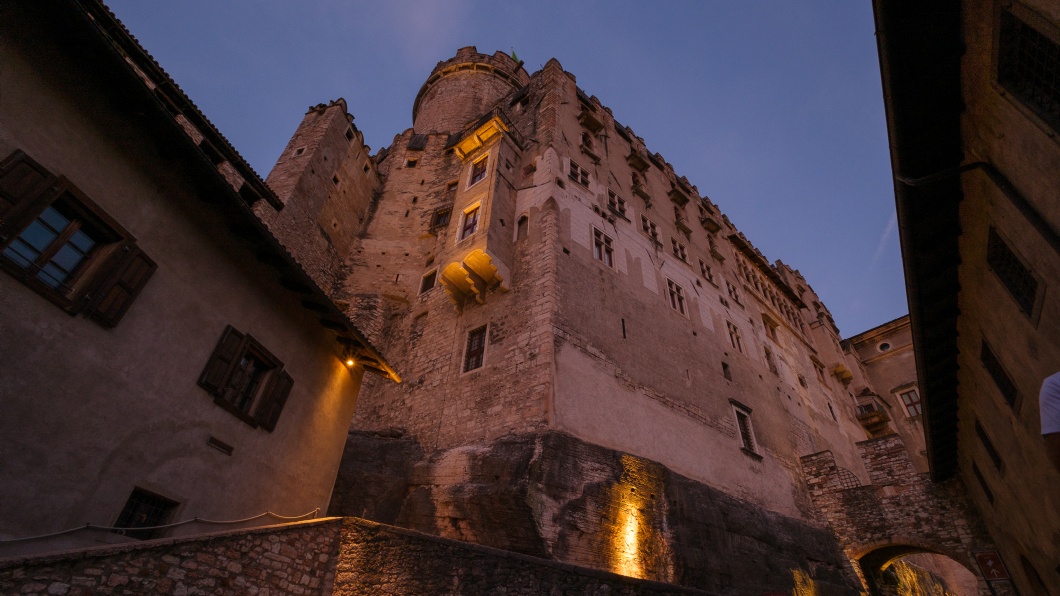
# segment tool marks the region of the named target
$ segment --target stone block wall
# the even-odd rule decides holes
[[[93,594],[325,594],[331,591],[342,525],[339,519],[332,518],[187,538],[158,540],[117,547],[108,547],[36,557],[0,560],[0,594],[88,595]]]

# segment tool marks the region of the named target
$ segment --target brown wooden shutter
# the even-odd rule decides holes
[[[0,238],[6,237],[12,228],[16,228],[16,219],[20,221],[19,215],[25,212],[27,208],[43,195],[56,180],[56,177],[21,151],[16,151],[0,163]]]
[[[93,297],[86,310],[91,317],[107,327],[115,327],[157,268],[157,264],[133,243],[128,242],[117,251],[104,266],[104,270],[99,272],[100,282],[91,292]]]
[[[280,369],[274,372],[268,382],[261,399],[261,403],[256,417],[260,426],[270,432],[274,429],[284,405],[293,386],[293,378],[284,370]]]
[[[200,377],[198,384],[214,395],[219,394],[229,375],[235,360],[244,350],[245,336],[229,325],[226,328],[213,352]]]

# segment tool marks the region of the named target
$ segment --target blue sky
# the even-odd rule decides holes
[[[896,225],[878,64],[870,0],[773,1],[599,1],[357,0],[184,0],[180,2],[107,1],[113,11],[259,173],[265,177],[309,106],[343,96],[373,152],[411,125],[411,103],[434,64],[453,55],[459,46],[474,45],[483,53],[515,50],[531,73],[555,56],[588,94],[595,95],[704,194],[710,197],[770,260],[780,259],[803,273],[828,306],[846,337],[907,313]]]

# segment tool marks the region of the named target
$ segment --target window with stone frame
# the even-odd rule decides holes
[[[444,207],[433,212],[431,220],[431,229],[435,230],[448,225],[450,221],[452,209],[451,207]]]
[[[913,417],[921,415],[922,411],[922,406],[919,394],[916,388],[909,388],[898,393],[900,399],[909,417]]]
[[[468,332],[464,357],[463,372],[468,372],[482,367],[484,362],[484,355],[486,343],[487,326],[483,325]]]
[[[672,309],[683,315],[687,315],[684,292],[682,287],[671,279],[667,279],[667,286],[669,302]]]
[[[573,181],[583,186],[587,187],[589,184],[589,172],[574,161],[574,160],[570,160],[568,178]]]
[[[469,180],[468,187],[472,186],[484,179],[486,177],[488,162],[488,156],[473,162],[469,176]]]
[[[273,432],[293,386],[293,379],[285,369],[283,363],[249,334],[244,334],[228,324],[200,376],[198,384],[214,397],[215,403],[230,412],[244,422],[255,428],[259,427],[269,432]]]
[[[733,284],[727,280],[725,281],[728,294],[731,299],[738,304],[742,304],[739,292],[737,287]]]
[[[179,503],[175,501],[135,486],[114,524],[114,533],[140,540],[147,540],[162,537],[166,528],[158,528],[170,523]]]
[[[473,235],[477,230],[481,208],[480,205],[476,205],[464,211],[459,238],[459,240],[463,240]]]
[[[731,346],[738,351],[742,353],[742,341],[739,329],[735,324],[730,321],[726,321],[727,328]]]
[[[767,365],[771,373],[779,376],[779,371],[775,361],[775,358],[773,353],[769,347],[764,347],[764,354]]]
[[[775,342],[779,342],[777,331],[778,323],[767,315],[763,314],[762,317],[763,326],[767,336]]]
[[[624,218],[626,217],[627,208],[625,200],[617,195],[613,190],[608,189],[608,207],[610,211]]]
[[[1014,252],[998,233],[995,227],[991,226],[988,233],[986,260],[988,265],[1012,296],[1023,313],[1029,316],[1033,313],[1039,286],[1039,282],[1032,272]]]
[[[1013,13],[1013,9],[1028,13],[1017,4],[1001,11],[998,35],[997,82],[1055,131],[1060,131],[1060,39],[1060,30],[1046,21],[1030,14],[1022,15],[1036,21],[1040,29]]]
[[[684,262],[688,263],[687,251],[685,245],[673,238],[671,238],[672,250],[674,256]]]
[[[658,245],[660,245],[658,228],[657,225],[646,217],[642,215],[641,219],[642,221],[642,231]]]
[[[156,264],[140,250],[129,233],[66,178],[54,175],[20,150],[0,162],[0,268],[32,290],[71,314],[83,313],[105,327],[115,327],[156,270]]]
[[[422,277],[419,290],[419,294],[422,294],[434,288],[436,284],[437,276],[437,268],[429,272]]]
[[[711,267],[706,262],[699,258],[699,264],[701,272],[702,277],[712,284],[716,285],[714,275]]]
[[[731,399],[730,402],[736,422],[736,426],[742,450],[750,455],[761,457],[759,454],[751,420],[751,409]]]
[[[600,230],[594,227],[593,230],[593,254],[595,259],[600,261],[610,268],[614,268],[614,251],[612,238],[605,234]]]

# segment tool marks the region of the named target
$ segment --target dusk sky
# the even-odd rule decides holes
[[[870,1],[761,2],[679,1],[557,1],[513,2],[465,0],[374,1],[186,0],[180,2],[106,1],[118,17],[264,179],[309,106],[343,96],[373,152],[410,126],[413,98],[435,64],[470,44],[483,53],[515,51],[531,74],[553,56],[577,78],[578,85],[601,102],[717,205],[765,256],[799,269],[827,304],[844,336],[853,335],[907,313],[907,307],[896,225],[879,70]]]

